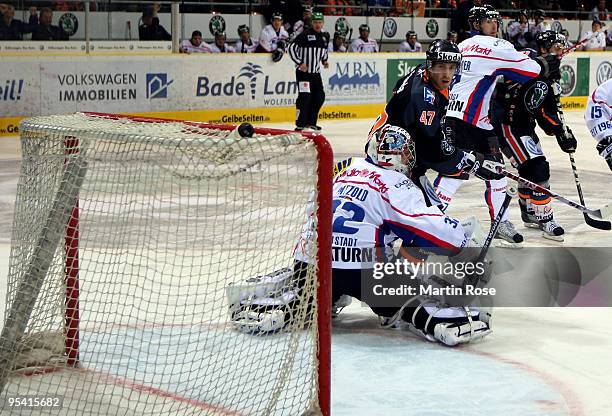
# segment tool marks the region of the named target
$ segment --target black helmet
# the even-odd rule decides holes
[[[244,32],[249,32],[250,34],[250,29],[248,25],[244,24],[238,26],[237,32],[239,36]]]
[[[457,45],[448,40],[437,39],[431,44],[426,53],[426,59],[427,67],[430,68],[436,63],[455,63],[459,65],[461,61],[461,54]]]
[[[488,19],[497,20],[498,24],[498,28],[501,28],[502,20],[500,15],[493,6],[486,4],[482,6],[475,6],[470,9],[468,16],[468,22],[473,30],[474,29],[474,25],[481,22],[484,19]]]
[[[334,38],[337,38],[346,39],[346,34],[344,32],[340,31],[336,31],[334,34]]]
[[[359,32],[365,31],[370,32],[370,27],[366,24],[361,24],[359,27]]]
[[[529,17],[529,13],[527,9],[523,9],[519,11],[518,15],[519,17],[521,16],[525,16],[527,18]]]
[[[566,40],[565,36],[552,30],[547,30],[542,32],[541,32],[536,35],[536,43],[538,46],[538,48],[543,48],[547,50],[551,48],[553,45],[558,44],[565,46]]]
[[[533,12],[534,19],[536,17],[540,17],[542,18],[546,16],[546,15],[543,9],[538,9]]]
[[[417,36],[417,35],[415,31],[414,31],[411,30],[406,33],[406,38],[410,38],[414,37],[416,40]]]
[[[275,19],[283,20],[283,16],[282,13],[278,12],[273,12],[271,18],[271,20],[277,20]]]

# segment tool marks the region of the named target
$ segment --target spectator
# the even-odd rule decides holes
[[[350,52],[379,52],[377,41],[369,38],[370,29],[367,24],[363,24],[359,26],[359,31],[360,37],[353,41],[350,48]]]
[[[155,12],[153,8],[148,7],[143,11],[142,18],[142,23],[139,27],[139,39],[142,41],[169,40],[173,39],[172,38],[165,28],[159,24],[159,19],[154,16]]]
[[[326,0],[325,2],[327,6],[324,10],[324,14],[327,15],[350,16],[354,15],[353,14],[353,10],[351,7],[351,3],[347,0]],[[342,7],[335,7],[340,6]]]
[[[30,24],[25,24],[20,20],[14,19],[15,10],[12,5],[2,4],[0,8],[2,15],[0,18],[0,40],[23,40],[23,33],[28,33],[32,32],[32,27],[37,24],[36,7],[30,7]]]
[[[592,30],[584,33],[581,39],[590,39],[582,46],[582,50],[589,51],[604,51],[606,44],[606,36],[603,30],[601,30],[603,24],[598,20],[594,20],[592,23]]]
[[[514,46],[518,50],[526,48],[528,44],[531,40],[531,35],[529,31],[528,11],[524,9],[519,12],[518,19],[509,23],[507,27],[507,31],[508,39]]]
[[[211,47],[207,43],[202,41],[202,33],[197,30],[193,31],[190,39],[186,39],[181,42],[180,47],[180,53],[212,53]]]
[[[456,31],[452,30],[447,33],[447,40],[453,43],[457,44],[458,42],[458,34]]]
[[[273,52],[279,49],[284,50],[284,44],[288,37],[288,33],[283,27],[283,16],[279,13],[274,13],[272,16],[271,24],[265,26],[262,30],[259,39],[259,44],[256,51],[259,52]]]
[[[240,39],[236,43],[235,48],[236,52],[245,53],[252,53],[256,51],[258,44],[257,40],[253,41],[250,35],[250,30],[249,26],[243,24],[239,26],[237,31]]]
[[[32,40],[44,41],[57,40],[68,40],[69,38],[66,32],[58,26],[52,25],[53,13],[51,9],[47,7],[43,7],[40,11],[37,25],[31,27],[32,31]],[[35,18],[30,21],[35,23]]]
[[[342,32],[336,31],[334,35],[332,42],[329,42],[328,47],[328,52],[338,52],[342,53],[347,52],[347,49],[345,45],[346,39],[346,35]]]
[[[406,40],[400,43],[398,50],[398,52],[422,52],[422,46],[417,40],[417,36],[416,32],[412,31],[408,31],[406,34]]]
[[[594,21],[596,20],[601,21],[605,21],[610,20],[610,15],[606,7],[606,0],[599,0],[597,6],[592,9],[589,18]]]
[[[234,48],[226,43],[226,36],[225,32],[217,31],[214,36],[214,43],[210,45],[210,50],[211,48],[212,53],[233,53],[237,51]]]

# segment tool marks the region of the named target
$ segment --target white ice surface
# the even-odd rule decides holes
[[[428,343],[406,332],[378,329],[375,315],[355,301],[334,324],[333,349],[333,415],[549,415],[612,416],[612,308],[497,308],[494,313],[494,333],[480,342],[452,349]],[[588,206],[598,207],[611,201],[610,182],[611,174],[604,161],[595,153],[594,142],[582,122],[582,112],[568,112],[566,116],[579,141],[576,157]],[[19,149],[16,138],[0,138],[0,287],[0,314],[3,310],[6,277],[8,270],[9,242],[8,227],[12,221],[12,207],[18,170]],[[322,122],[323,132],[332,144],[336,158],[360,154],[371,120]],[[576,210],[554,203],[556,219],[566,228],[565,246],[612,246],[612,232],[598,231],[587,226]],[[555,139],[541,135],[544,149],[551,164],[551,187],[558,192],[577,199],[567,156],[558,150]],[[488,214],[482,196],[485,187],[478,181],[469,181],[451,206],[450,214],[461,218],[473,213],[485,221]],[[519,228],[524,233],[527,245],[552,246],[561,244],[542,239],[537,231]],[[612,272],[610,278],[600,289],[612,295]],[[519,210],[515,206],[510,218],[519,225]],[[274,127],[292,127],[287,124]]]

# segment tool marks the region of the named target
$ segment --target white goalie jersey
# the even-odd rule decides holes
[[[389,247],[400,237],[404,243],[420,247],[438,247],[446,249],[450,252],[457,252],[469,242],[460,221],[447,216],[434,206],[428,207],[419,188],[407,177],[401,173],[382,168],[365,159],[353,158],[351,164],[335,177],[333,188],[333,206],[332,267],[343,269],[361,269],[372,265],[372,259],[366,255],[375,248]],[[307,243],[312,240],[313,232],[311,220],[305,227],[296,248],[295,255],[296,260],[310,262],[310,248]]]
[[[462,55],[462,60],[459,71],[454,80],[449,93],[449,101],[446,116],[459,119],[485,130],[492,130],[493,128],[489,119],[489,110],[491,97],[498,77],[502,76],[506,79],[522,84],[538,76],[540,72],[540,65],[522,52],[517,52],[510,42],[489,36],[477,35],[462,42],[458,45]]]
[[[612,79],[609,79],[594,90],[588,99],[585,115],[585,119],[587,127],[593,137],[598,143],[607,137],[612,135]]]

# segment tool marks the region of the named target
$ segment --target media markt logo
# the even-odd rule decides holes
[[[209,22],[209,30],[212,35],[215,35],[215,33],[220,32],[225,32],[226,26],[226,24],[224,18],[220,15],[213,15]]]
[[[574,91],[576,84],[576,75],[574,69],[569,65],[563,65],[560,67],[561,79],[560,77],[561,94],[564,96],[570,95]]]
[[[397,24],[395,20],[391,18],[386,18],[383,24],[383,32],[386,37],[390,38],[394,37],[397,32]]]
[[[604,61],[599,64],[599,65],[596,71],[596,77],[597,85],[600,85],[605,82],[611,78],[612,78],[612,64],[608,61]]]
[[[78,28],[78,19],[74,14],[70,13],[65,13],[60,16],[58,23],[59,27],[63,29],[63,31],[67,33],[68,36],[73,36],[77,32]]]
[[[426,31],[427,35],[431,38],[435,38],[437,36],[439,29],[439,25],[436,19],[429,19],[426,24]]]
[[[256,92],[257,78],[257,74],[263,74],[262,68],[260,65],[254,64],[249,62],[249,63],[241,68],[239,73],[238,78],[244,77],[248,79],[251,93],[251,99],[255,99]]]
[[[169,85],[173,83],[173,80],[168,81],[167,73],[146,73],[146,97],[149,99],[156,99],[167,98],[167,94]]]

